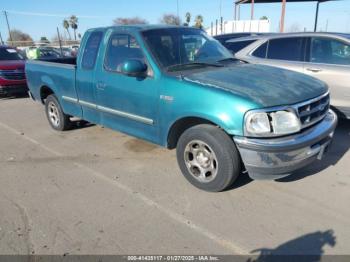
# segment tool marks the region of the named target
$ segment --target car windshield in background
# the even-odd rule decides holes
[[[0,48],[0,60],[22,60],[23,58],[20,54],[19,55],[15,49],[8,47],[10,48]]]
[[[217,62],[223,60],[233,58],[232,54],[216,40],[205,34],[205,32],[201,30],[192,28],[168,28],[164,29],[148,30],[143,32],[143,36],[151,51],[161,66],[169,71],[173,71],[191,69],[194,67],[207,67],[218,66]]]

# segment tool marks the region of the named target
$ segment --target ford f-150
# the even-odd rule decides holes
[[[71,128],[71,117],[76,117],[111,128],[171,149],[176,148],[178,163],[183,175],[196,187],[209,191],[220,191],[228,188],[245,169],[253,179],[277,179],[288,175],[322,157],[332,138],[337,122],[337,117],[329,108],[330,95],[326,84],[312,77],[286,70],[267,66],[248,64],[235,58],[220,43],[196,28],[146,25],[139,26],[135,25],[90,29],[84,34],[77,58],[60,58],[49,61],[28,61],[26,71],[31,97],[44,104],[49,123],[54,129],[62,131]]]

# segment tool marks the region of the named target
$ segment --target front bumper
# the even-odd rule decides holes
[[[330,109],[325,118],[320,122],[314,126],[298,134],[280,138],[258,138],[234,137],[234,140],[239,150],[243,162],[250,177],[254,179],[277,179],[289,175],[293,172],[309,164],[317,159],[321,159],[324,153],[328,148],[333,136],[337,123],[337,115]]]
[[[28,90],[28,88],[26,84],[22,84],[18,85],[5,85],[1,86],[0,84],[0,95],[10,95],[26,93]]]

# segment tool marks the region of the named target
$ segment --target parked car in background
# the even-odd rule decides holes
[[[69,129],[73,116],[120,131],[171,149],[176,148],[179,167],[189,182],[199,188],[210,191],[220,191],[230,186],[242,172],[243,164],[251,178],[258,179],[276,179],[286,176],[318,159],[322,158],[331,141],[337,122],[336,114],[329,107],[329,95],[327,85],[314,78],[287,70],[265,66],[248,64],[235,59],[231,53],[217,41],[208,36],[204,31],[197,28],[143,25],[139,26],[119,26],[92,29],[85,32],[77,59],[71,58],[60,58],[48,61],[28,61],[26,69],[30,91],[34,99],[44,104],[48,121],[53,129],[61,131]]]
[[[7,46],[0,46],[0,95],[11,95],[22,94],[26,93],[28,89],[27,87],[25,73],[24,69],[25,67],[25,61],[21,55],[17,51],[15,48]]]
[[[62,57],[61,53],[57,50],[57,48],[45,46],[40,46],[42,47],[30,47],[26,50],[27,58],[31,60],[40,59],[53,59],[57,58]]]
[[[240,33],[233,33],[214,36],[215,40],[216,39],[223,45],[233,53],[233,54],[242,49],[253,42],[254,42],[254,37],[262,35],[267,35],[272,34],[274,33],[261,33],[247,32],[244,32]]]
[[[55,51],[61,55],[63,57],[75,57],[77,54],[76,49],[74,49],[70,47],[62,47],[62,50],[60,47],[56,47],[58,48],[55,48]]]
[[[255,36],[263,34],[263,33],[245,32],[242,32],[238,33],[233,33],[218,35],[214,36],[212,36],[222,44],[224,45],[226,41],[233,39],[244,37],[253,36]]]
[[[332,33],[289,33],[291,34],[265,35],[256,37],[246,38],[245,40],[254,40],[251,44],[246,47],[235,54],[236,57],[255,64],[264,64],[283,68],[307,74],[325,82],[329,86],[331,94],[331,104],[339,113],[343,117],[350,118],[350,34]]]

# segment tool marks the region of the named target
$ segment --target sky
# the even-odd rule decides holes
[[[78,15],[79,21],[79,25],[78,32],[83,34],[87,28],[112,25],[113,19],[117,17],[131,17],[138,16],[147,20],[151,23],[159,23],[159,20],[164,13],[177,13],[177,0],[101,0],[97,1],[89,0],[61,0],[57,1],[47,0],[17,0],[13,1],[1,0],[0,27],[0,31],[3,39],[7,39],[8,35],[5,17],[3,11],[8,11],[8,16],[11,29],[12,28],[18,29],[31,35],[34,40],[39,40],[41,36],[46,36],[49,40],[55,36],[57,26],[63,33],[62,20],[72,14]],[[178,0],[179,6],[179,15],[184,20],[185,12],[190,12],[193,17],[200,14],[204,17],[204,25],[208,26],[222,15],[225,20],[232,20],[234,15],[234,0]],[[326,31],[350,32],[350,0],[340,0],[320,4],[318,30]],[[306,30],[310,31],[313,30],[316,5],[313,1],[306,3],[287,3],[286,9],[285,28],[287,31],[292,29]],[[254,15],[257,20],[262,16],[267,16],[271,22],[270,31],[274,32],[278,30],[281,11],[281,3],[275,4],[255,4]],[[241,20],[250,20],[250,4],[246,5],[241,5],[240,14]],[[27,13],[35,13],[36,15]]]

